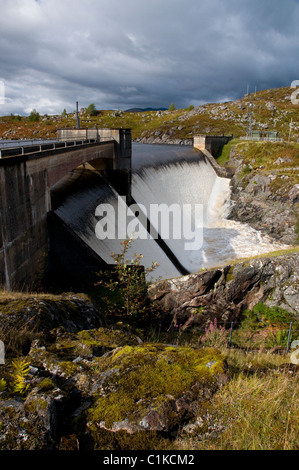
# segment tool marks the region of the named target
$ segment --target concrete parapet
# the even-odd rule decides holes
[[[231,140],[233,139],[233,135],[229,136],[217,136],[201,135],[197,135],[199,136],[194,136],[193,143],[194,148],[195,148],[202,151],[203,150],[207,150],[211,155],[216,156],[217,153],[219,149],[225,145]]]

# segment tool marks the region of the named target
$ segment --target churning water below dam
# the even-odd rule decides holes
[[[202,153],[190,147],[159,145],[133,144],[132,169],[132,196],[139,209],[136,213],[136,207],[131,206],[132,212],[108,182],[95,171],[78,168],[52,189],[52,201],[55,214],[87,245],[107,263],[113,263],[111,252],[120,252],[125,230],[128,226],[134,230],[137,237],[128,253],[128,259],[132,259],[135,253],[141,253],[143,257],[143,264],[148,267],[156,261],[159,265],[152,275],[154,279],[161,278],[166,279],[200,271],[200,269],[218,266],[237,258],[242,258],[276,250],[283,247],[247,225],[227,219],[230,206],[230,179],[218,177],[210,163]],[[151,237],[144,228],[148,219],[153,228],[161,234],[161,219],[152,216],[152,209],[162,205],[168,208],[177,208],[176,217],[172,218],[172,212],[166,213],[169,217],[166,222],[170,227],[169,235],[161,243]],[[115,229],[115,238],[98,239],[96,235],[96,229],[100,219],[99,214],[105,215],[106,225]]]

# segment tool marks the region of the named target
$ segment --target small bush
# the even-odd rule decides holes
[[[112,252],[111,255],[115,262],[115,270],[111,273],[100,272],[99,275],[105,277],[95,286],[101,286],[109,293],[105,300],[107,309],[110,314],[123,315],[127,317],[137,317],[145,314],[148,307],[146,300],[147,296],[147,289],[149,282],[145,277],[159,265],[155,262],[148,268],[144,268],[141,264],[142,255],[135,254],[133,259],[129,260],[125,258],[133,240],[129,239],[122,242],[122,250],[120,254]]]
[[[243,322],[243,326],[247,326],[253,329],[257,329],[271,325],[287,326],[290,322],[294,320],[294,314],[279,307],[273,306],[274,307],[269,307],[262,303],[258,303],[251,311],[247,309],[244,313],[245,318]]]
[[[234,344],[240,347],[251,348],[272,348],[278,346],[286,346],[290,322],[294,322],[298,324],[293,313],[276,306],[270,307],[267,306],[262,303],[258,303],[252,310],[247,309],[243,312],[244,318],[239,329],[233,332],[233,340]]]
[[[40,119],[40,115],[35,109],[33,110],[32,110],[28,119],[31,122],[38,122]]]
[[[91,103],[93,104],[91,104],[87,107],[86,112],[89,116],[96,116],[98,115],[98,111],[96,109],[95,104]]]

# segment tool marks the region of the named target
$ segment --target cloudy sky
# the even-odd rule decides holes
[[[178,108],[239,98],[246,93],[248,84],[250,91],[290,85],[293,80],[299,80],[299,0],[15,0],[0,0],[0,115],[13,113],[28,114],[35,108],[42,114],[61,113],[65,107],[68,112],[74,111],[76,100],[82,108],[94,103],[98,109],[126,109],[132,107],[168,107],[172,102]]]

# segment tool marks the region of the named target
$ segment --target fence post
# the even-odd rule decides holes
[[[230,337],[229,342],[229,346],[231,349],[232,343],[232,335],[234,322],[231,322]]]
[[[286,352],[287,355],[289,348],[289,347],[291,336],[292,327],[292,323],[291,321],[290,325],[288,337]]]

